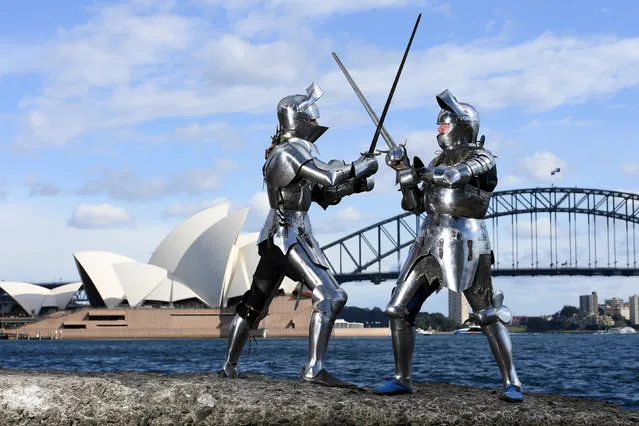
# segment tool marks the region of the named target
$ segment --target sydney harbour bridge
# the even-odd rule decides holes
[[[493,276],[533,276],[566,275],[599,276],[639,276],[639,251],[639,194],[598,189],[566,188],[554,187],[522,189],[494,192],[487,212],[486,221],[495,258]],[[339,282],[368,281],[377,284],[383,281],[396,279],[401,266],[425,216],[406,212],[361,229],[322,247]],[[66,282],[38,283],[51,289]],[[87,299],[81,290],[74,298],[79,301]]]
[[[532,276],[565,275],[600,276],[639,276],[638,254],[639,238],[639,194],[596,189],[570,188],[554,187],[522,189],[494,192],[487,212],[486,221],[495,258],[493,276]],[[375,283],[396,279],[403,260],[415,238],[424,217],[406,212],[361,229],[322,247],[339,282],[368,281]]]

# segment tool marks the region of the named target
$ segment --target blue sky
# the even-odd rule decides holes
[[[267,206],[260,173],[264,151],[276,126],[275,105],[283,96],[302,92],[314,80],[326,91],[320,102],[321,122],[331,128],[317,143],[323,159],[354,160],[369,142],[374,128],[329,53],[336,51],[374,107],[380,113],[418,12],[424,14],[385,125],[397,141],[407,139],[410,154],[430,160],[435,150],[436,94],[446,88],[479,109],[487,147],[498,154],[499,189],[560,185],[639,192],[638,96],[639,66],[638,6],[634,1],[526,2],[468,2],[381,0],[350,2],[333,0],[159,1],[4,2],[0,7],[0,195],[0,276],[4,280],[43,281],[78,278],[71,253],[82,250],[110,250],[144,262],[173,227],[197,210],[222,202],[230,202],[233,208],[252,207],[244,230],[258,230]],[[597,290],[601,297],[624,297],[639,291],[637,279],[539,278],[495,279],[515,314],[533,315],[558,311],[563,304],[578,304],[578,295]],[[316,207],[310,210],[320,241],[326,243],[359,228],[401,212],[392,172],[383,166],[373,193],[349,198],[325,212]],[[384,306],[393,283],[378,285],[346,284],[351,306]],[[445,293],[429,299],[423,310],[446,312]],[[555,166],[563,169],[558,176],[548,175]]]

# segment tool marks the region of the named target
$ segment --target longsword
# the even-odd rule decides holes
[[[417,29],[421,18],[421,12],[417,19],[403,57],[401,62],[390,92],[377,127],[367,155],[374,155],[374,152],[376,144],[380,135],[381,129],[387,113],[395,90],[401,74],[405,62],[408,54]]]

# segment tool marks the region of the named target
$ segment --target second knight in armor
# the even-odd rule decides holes
[[[397,179],[402,192],[402,207],[417,214],[427,213],[418,235],[408,254],[408,258],[401,271],[386,311],[391,318],[392,343],[395,361],[395,377],[373,390],[378,394],[412,393],[411,363],[415,340],[414,322],[423,303],[434,292],[446,287],[448,291],[463,292],[474,310],[469,318],[481,325],[483,334],[488,338],[491,350],[501,372],[504,390],[502,398],[511,401],[523,401],[521,386],[514,366],[510,336],[505,325],[511,321],[511,313],[503,304],[503,294],[499,291],[493,291],[491,275],[493,256],[484,220],[492,193],[497,184],[495,157],[483,147],[484,139],[478,140],[479,114],[471,105],[457,101],[450,91],[446,90],[435,97],[441,109],[437,118],[438,130],[437,140],[443,151],[426,166],[416,156],[411,167],[404,146],[400,145],[390,150],[386,158],[387,164],[397,171]]]
[[[307,90],[306,95],[293,95],[282,98],[277,107],[279,127],[267,152],[263,172],[268,194],[270,209],[258,240],[260,260],[253,277],[251,288],[245,293],[230,326],[226,359],[220,373],[228,377],[236,377],[238,360],[251,331],[267,313],[269,304],[285,276],[301,283],[312,291],[313,310],[310,318],[308,359],[300,374],[302,380],[323,385],[345,387],[351,385],[331,375],[323,366],[329,339],[337,316],[348,299],[329,270],[329,263],[313,235],[308,212],[312,202],[316,202],[325,209],[338,203],[343,196],[372,190],[374,183],[372,176],[379,169],[375,158],[364,156],[349,164],[337,159],[325,163],[316,157],[315,142],[328,128],[318,125],[319,111],[316,102],[324,92],[314,82]]]

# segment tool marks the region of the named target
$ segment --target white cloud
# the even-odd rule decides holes
[[[521,160],[521,165],[524,170],[533,179],[540,182],[551,182],[562,179],[565,173],[566,163],[555,155],[554,153],[547,151],[538,152]],[[556,168],[560,168],[561,172],[552,176],[550,172]]]
[[[29,197],[38,196],[55,196],[60,194],[61,190],[58,186],[53,183],[41,181],[35,174],[31,174],[26,177],[24,182],[27,187],[29,187]]]
[[[523,183],[525,182],[525,179],[520,176],[512,175],[507,175],[502,178],[499,178],[499,190],[502,190],[516,188],[521,188]]]
[[[350,206],[338,211],[335,215],[336,219],[343,223],[346,222],[358,222],[361,220],[362,216],[361,212],[356,208],[352,206]]]
[[[135,200],[141,201],[158,199],[170,194],[197,194],[214,192],[218,190],[227,174],[239,167],[229,159],[217,159],[213,168],[193,168],[181,174],[168,178],[157,176],[149,178],[141,178],[130,168],[117,170],[105,168],[98,171],[100,177],[86,181],[84,186],[76,192],[80,195],[94,195],[103,193],[108,195],[113,199],[130,201]]]
[[[76,192],[80,195],[94,195],[105,193],[114,199],[123,200],[145,200],[156,199],[169,192],[171,188],[169,183],[164,177],[141,178],[130,168],[126,169],[116,170],[105,168],[100,171],[100,176],[95,179],[88,180],[83,187]]]
[[[113,206],[105,203],[103,204],[81,204],[76,207],[71,218],[67,221],[68,226],[81,229],[108,229],[134,225],[134,219],[127,211],[120,207]]]
[[[353,200],[351,198],[363,194],[355,194],[341,200],[339,204],[340,208],[330,207],[324,212],[315,214],[313,222],[313,229],[315,235],[322,234],[330,234],[352,232],[375,220],[375,215],[368,212],[364,213],[359,209],[353,205]]]
[[[5,56],[10,64],[15,57],[17,65],[5,68],[4,73],[38,71],[43,77],[43,91],[23,99],[21,106],[25,109],[21,131],[15,140],[20,146],[35,148],[46,145],[62,146],[83,135],[107,129],[134,125],[167,117],[200,117],[223,112],[263,112],[272,110],[274,102],[286,93],[302,92],[313,74],[329,94],[323,105],[344,109],[343,100],[355,101],[350,88],[331,60],[332,39],[314,36],[305,21],[296,21],[290,16],[318,20],[333,15],[365,10],[415,5],[407,0],[377,0],[370,2],[328,1],[306,6],[287,0],[243,3],[204,2],[229,10],[230,25],[241,26],[245,17],[253,22],[270,14],[285,20],[286,26],[274,21],[264,20],[296,36],[265,42],[252,40],[250,35],[220,30],[197,18],[182,15],[168,3],[158,5],[129,3],[99,9],[87,24],[60,30],[57,36],[41,47],[37,63],[21,60],[24,51],[34,50],[29,46],[8,46]],[[499,38],[480,39],[467,44],[451,43],[419,50],[415,45],[394,100],[394,110],[426,106],[434,108],[433,94],[448,86],[460,99],[473,99],[478,109],[520,106],[537,111],[549,110],[563,104],[581,103],[593,98],[607,97],[624,88],[637,86],[639,79],[639,38],[619,38],[607,36],[575,37],[545,33],[535,39],[508,46]],[[343,59],[373,105],[386,97],[389,83],[396,71],[399,48],[389,52],[363,43],[345,44]],[[205,123],[182,131],[187,135],[207,131]],[[445,8],[446,3],[426,2],[431,9]],[[483,66],[469,67],[467,63],[479,63]],[[573,119],[563,124],[581,124]]]
[[[532,120],[522,128],[527,129],[548,125],[557,126],[582,127],[589,127],[598,125],[602,123],[601,121],[597,120],[578,120],[571,117],[565,117],[561,119],[545,122],[538,120]]]
[[[255,193],[252,197],[249,203],[249,208],[257,214],[266,216],[270,209],[270,205],[267,192],[263,191]]]
[[[231,202],[227,197],[223,197],[210,200],[205,200],[196,204],[184,204],[180,202],[172,203],[171,205],[167,206],[163,213],[164,217],[189,217],[199,212],[214,206],[224,204],[230,204]]]
[[[238,165],[227,159],[216,160],[215,167],[209,169],[199,168],[194,168],[182,175],[174,178],[174,191],[182,191],[188,194],[193,194],[211,192],[215,191],[220,187],[221,183],[229,172],[238,168]]]
[[[112,229],[92,229],[88,238],[87,229],[79,229],[68,226],[68,207],[63,205],[65,199],[53,198],[33,198],[18,202],[10,201],[0,204],[0,234],[4,240],[12,243],[0,245],[0,269],[2,273],[0,279],[33,282],[51,281],[55,277],[70,281],[78,280],[79,276],[73,260],[72,253],[80,251],[100,250],[122,254],[138,261],[147,262],[152,252],[173,227],[172,223],[166,220],[156,223],[145,220],[136,221],[136,227],[125,226]],[[34,259],[38,261],[34,269]]]

